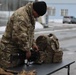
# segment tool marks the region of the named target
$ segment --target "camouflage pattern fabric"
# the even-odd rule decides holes
[[[41,35],[36,39],[36,43],[39,48],[40,52],[40,58],[35,61],[37,63],[43,62],[44,63],[58,62],[61,62],[62,60],[63,53],[59,46],[59,42],[57,38],[54,34],[50,34],[48,35]]]
[[[15,75],[11,73],[10,72],[6,72],[3,68],[0,68],[0,75]]]
[[[30,71],[26,71],[25,70],[21,71],[18,75],[37,75],[37,74],[35,70]]]
[[[53,62],[62,62],[63,52],[60,47],[59,49],[54,51],[53,58]]]
[[[0,75],[37,75],[37,74],[36,70],[33,70],[29,71],[23,70],[19,72],[16,73],[16,71],[10,70],[5,70],[2,68],[0,68]]]
[[[15,53],[15,54],[19,52],[20,54],[20,52],[25,53],[27,49],[28,51],[31,47],[33,43],[32,44],[34,35],[35,22],[34,15],[33,17],[32,10],[33,10],[32,7],[32,3],[28,3],[27,5],[20,8],[13,13],[13,15],[12,15],[7,23],[6,30],[5,28],[5,33],[3,35],[1,39],[0,48],[0,65],[6,68],[9,67],[17,66],[18,65],[24,62],[24,59],[17,59],[11,60],[11,55]]]

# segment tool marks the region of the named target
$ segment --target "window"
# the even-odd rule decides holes
[[[67,16],[68,14],[68,9],[61,9],[61,16]]]
[[[54,8],[56,7],[48,7],[47,14],[51,16],[55,16],[56,9]]]

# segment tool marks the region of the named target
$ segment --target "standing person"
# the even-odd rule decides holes
[[[34,2],[26,4],[25,6],[21,7],[13,13],[8,22],[7,21],[7,25],[4,33],[1,39],[0,48],[0,66],[5,68],[17,66],[21,64],[23,64],[25,59],[29,59],[31,55],[30,48],[33,47],[31,48],[36,48],[37,51],[38,49],[38,48],[35,43],[34,40],[34,36],[35,22],[35,18],[40,17],[38,16],[42,16],[46,13],[47,7],[46,3],[43,1],[37,1],[39,2]],[[20,57],[16,56],[18,55],[21,54],[22,56]],[[24,54],[24,57],[21,57],[23,56]]]

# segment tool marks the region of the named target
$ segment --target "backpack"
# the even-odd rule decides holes
[[[39,49],[40,54],[40,58],[36,60],[36,63],[43,63],[41,62],[46,63],[59,62],[63,61],[62,60],[63,52],[61,48],[60,47],[58,38],[53,34],[52,33],[48,35],[41,35],[37,37],[36,42],[37,45]]]

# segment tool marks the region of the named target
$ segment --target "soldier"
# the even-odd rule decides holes
[[[31,55],[30,48],[33,47],[31,48],[36,48],[37,51],[38,49],[38,48],[35,43],[33,39],[34,37],[35,22],[35,18],[40,17],[38,16],[42,16],[46,13],[47,7],[46,3],[43,1],[37,1],[39,2],[35,2],[29,3],[15,11],[12,15],[7,23],[6,29],[1,39],[0,48],[0,66],[5,68],[17,66],[21,64],[23,64],[25,59],[29,59]]]

